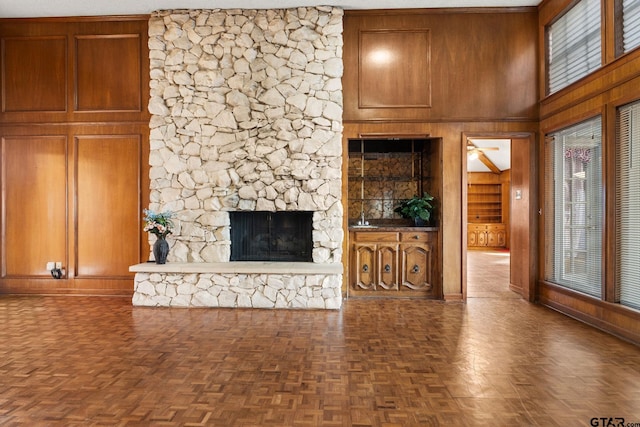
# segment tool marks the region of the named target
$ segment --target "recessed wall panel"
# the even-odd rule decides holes
[[[140,37],[136,34],[126,35],[111,35],[77,36],[76,41],[77,78],[76,83],[76,111],[141,111],[141,68]]]
[[[80,136],[76,138],[77,162],[76,166],[77,246],[76,273],[77,277],[129,277],[128,269],[130,265],[138,263],[140,248],[139,241],[131,238],[140,235],[140,219],[142,215],[139,204],[139,171],[141,147],[141,139],[139,135],[128,135],[104,136]]]
[[[359,108],[429,108],[431,104],[430,38],[430,33],[428,29],[417,29],[415,30],[383,30],[361,31],[360,35],[359,68]]]
[[[54,37],[30,37],[8,38],[2,39],[2,112],[64,112],[66,108],[67,69],[66,38],[62,36]]]
[[[51,278],[45,264],[50,261],[60,261],[66,265],[67,225],[66,153],[67,149],[66,138],[62,136],[21,136],[2,138],[2,157],[1,161],[3,190],[2,197],[2,278],[43,276]]]

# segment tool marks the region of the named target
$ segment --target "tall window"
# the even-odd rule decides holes
[[[545,179],[545,235],[547,243],[545,265],[545,279],[550,282],[597,297],[602,297],[602,227],[603,217],[601,136],[601,118],[597,117],[550,135],[546,140]]]
[[[601,66],[601,17],[600,0],[581,0],[547,28],[548,58],[548,93],[553,93],[567,86],[590,73]]]
[[[616,184],[616,287],[618,300],[621,304],[635,308],[640,310],[640,163],[640,101],[619,108],[617,118]]]
[[[618,54],[622,54],[630,51],[640,45],[640,1],[636,0],[617,0],[616,5],[616,11],[617,47]]]

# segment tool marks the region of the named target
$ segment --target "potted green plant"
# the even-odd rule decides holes
[[[432,217],[432,215],[435,209],[435,198],[426,192],[424,192],[422,197],[417,196],[417,195],[407,200],[403,200],[394,210],[394,212],[399,213],[402,217],[412,219],[416,226],[422,226],[429,223]]]

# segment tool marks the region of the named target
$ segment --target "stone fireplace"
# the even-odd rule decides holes
[[[149,20],[149,35],[151,86],[150,113],[150,209],[176,211],[176,229],[169,239],[171,248],[167,264],[163,266],[147,263],[131,267],[136,273],[133,303],[137,305],[314,308],[339,308],[341,304],[343,220],[342,192],[342,9],[330,7],[302,7],[282,10],[179,10],[155,12]],[[231,214],[235,212],[310,212],[310,254],[306,262],[232,262]]]

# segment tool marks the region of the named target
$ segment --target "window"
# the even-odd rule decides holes
[[[601,66],[601,17],[600,0],[581,0],[547,28],[548,58],[548,94],[554,93],[583,77]]]
[[[601,135],[601,118],[597,117],[550,135],[546,141],[545,154],[545,236],[548,243],[545,253],[545,279],[550,282],[597,297],[602,296],[602,225],[603,219]]]
[[[640,194],[638,190],[640,186],[640,101],[619,108],[617,117],[616,158],[616,284],[617,300],[620,304],[640,309]]]
[[[616,19],[617,41],[617,51],[619,55],[630,51],[640,45],[640,1],[636,0],[617,0],[616,5]]]

